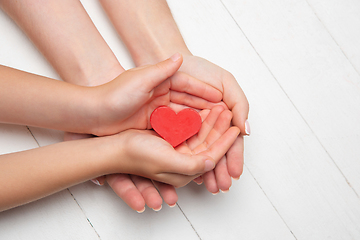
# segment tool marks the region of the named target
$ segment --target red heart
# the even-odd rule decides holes
[[[192,109],[188,108],[184,109],[177,114],[170,108],[166,106],[161,106],[154,110],[150,117],[150,122],[153,129],[164,139],[168,142],[174,147],[178,146],[180,144],[197,133],[200,129],[202,122],[199,113]]]

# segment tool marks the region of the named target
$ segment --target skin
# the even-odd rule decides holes
[[[94,25],[79,1],[68,0],[60,1],[43,1],[39,0],[29,1],[10,1],[2,0],[0,4],[2,8],[23,30],[48,60],[64,81],[75,84],[85,86],[94,86],[103,84],[110,81],[125,71],[116,58]],[[176,203],[177,199],[177,195],[174,187],[170,186],[163,188],[156,189],[157,183],[141,177],[134,177],[131,175],[113,174],[106,177],[97,178],[102,185],[106,180],[114,191],[119,196],[133,209],[137,211],[143,211],[145,204],[152,208],[158,209],[162,203],[161,195],[167,204],[172,205]],[[91,135],[83,134],[65,133],[65,140],[72,140],[92,137]],[[145,189],[151,189],[151,191],[142,191]]]
[[[229,124],[226,120],[220,117],[224,110],[223,106],[216,106],[210,112],[206,111],[201,112],[204,119],[202,127],[206,130],[207,134],[203,142],[199,142],[190,148],[185,145],[183,152],[177,150],[151,130],[143,130],[129,129],[115,135],[70,141],[21,152],[6,154],[0,156],[0,203],[0,212],[35,200],[77,184],[102,175],[110,175],[119,173],[135,175],[161,182],[165,186],[172,186],[181,187],[200,175],[214,168],[215,166],[235,140],[240,130],[235,127],[228,128],[214,139],[214,134],[219,131],[216,127],[210,128],[206,127],[214,121],[220,125]],[[121,85],[111,89],[103,85],[96,87],[82,87],[42,77],[6,67],[0,66],[0,112],[5,113],[0,115],[0,122],[24,124],[42,127],[53,127],[62,130],[71,130],[76,132],[77,128],[89,134],[94,129],[93,124],[97,125],[97,121],[89,121],[91,115],[95,119],[100,118],[94,114],[93,108],[105,109],[100,104],[107,104],[103,99],[103,94],[111,95],[111,91],[116,92],[124,86]],[[180,66],[181,61],[181,57],[160,62],[161,67],[155,65],[132,71],[130,77],[126,72],[108,84],[119,82],[138,82],[127,78],[138,76],[161,76],[165,79]],[[83,100],[79,104],[67,107],[70,102],[79,99]],[[77,125],[81,119],[87,120],[89,124]],[[117,95],[122,101],[129,102],[126,96]],[[123,108],[133,109],[134,106],[121,104]],[[220,118],[215,119],[206,117],[214,114]],[[132,111],[122,109],[130,115]],[[138,103],[144,100],[139,96]],[[31,90],[26,83],[31,84]],[[68,115],[74,116],[69,119]]]
[[[107,82],[111,80],[124,71],[118,61],[94,26],[79,2],[70,0],[60,1],[8,1],[4,0],[0,2],[2,7],[18,24],[28,35],[65,81],[86,86],[93,86]],[[221,97],[233,112],[233,124],[239,127],[244,134],[244,122],[247,117],[248,105],[246,98],[233,76],[223,69],[205,60],[192,55],[186,46],[174,21],[165,1],[100,1],[128,48],[137,66],[142,66],[163,60],[175,52],[183,53],[184,61],[180,70],[191,78],[206,82],[220,91]],[[115,192],[131,207],[135,210],[142,211],[145,203],[155,209],[161,208],[161,195],[166,203],[172,206],[178,201],[174,187],[159,184],[150,180],[129,175],[121,176],[110,175],[106,179]],[[225,191],[231,187],[231,177],[238,179],[242,173],[243,159],[243,135],[240,135],[234,144],[223,158],[221,167],[217,166],[214,172],[205,175],[195,180],[199,183],[204,182],[210,192],[215,193],[221,190]],[[84,135],[65,134],[66,139],[78,139],[90,136]],[[183,93],[173,92],[172,101],[183,98]],[[183,105],[189,106],[195,99],[187,98]],[[97,178],[102,185],[105,181],[105,177]],[[193,86],[193,80],[189,82],[186,86]],[[212,96],[211,94],[204,94],[199,97]],[[123,194],[122,188],[130,190]],[[173,109],[180,106],[172,104]],[[211,108],[203,106],[198,109]],[[206,99],[214,102],[214,99]]]
[[[207,188],[211,193],[216,193],[220,190],[225,191],[229,190],[231,183],[231,178],[235,179],[239,179],[242,173],[244,160],[243,154],[244,148],[243,136],[249,134],[250,128],[245,129],[246,121],[248,117],[249,105],[245,95],[234,77],[229,72],[218,66],[202,58],[192,55],[186,45],[174,20],[167,4],[165,0],[152,1],[142,0],[135,0],[131,1],[123,0],[114,1],[110,0],[100,0],[103,7],[129,51],[136,65],[141,66],[154,63],[167,58],[174,52],[180,52],[184,57],[184,62],[179,70],[209,84],[221,92],[223,101],[233,114],[232,124],[240,128],[241,134],[237,140],[224,157],[222,162],[213,173],[209,173],[201,178],[197,179],[198,183],[204,181]]]
[[[0,97],[0,107],[3,112],[0,117],[1,122],[11,123],[43,127],[74,132],[91,134],[101,136],[115,134],[128,129],[148,129],[150,115],[154,109],[160,106],[170,104],[172,91],[179,91],[178,87],[187,82],[188,78],[177,77],[177,84],[172,84],[172,76],[180,67],[182,60],[181,55],[175,54],[175,59],[168,59],[155,65],[129,70],[124,72],[112,81],[95,87],[83,87],[47,78],[6,67],[0,65],[0,88],[3,90]],[[193,101],[194,106],[212,105],[214,104],[199,98],[199,102]],[[207,85],[200,82],[198,87],[207,91]],[[186,100],[186,94],[184,99],[177,99],[179,103]],[[216,94],[217,90],[210,88]],[[29,106],[29,102],[34,103]],[[144,82],[144,78],[148,80]]]

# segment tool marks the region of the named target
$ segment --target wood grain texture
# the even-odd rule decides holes
[[[250,103],[249,119],[252,130],[251,137],[245,139],[245,172],[239,181],[234,181],[229,193],[214,196],[207,192],[204,187],[191,184],[178,190],[179,196],[178,206],[171,208],[165,205],[159,213],[148,209],[142,214],[135,213],[107,187],[98,187],[90,183],[82,184],[44,199],[0,214],[0,239],[52,239],[286,239],[360,239],[360,166],[359,162],[360,126],[360,81],[359,70],[360,6],[357,0],[250,0],[186,0],[182,1],[168,0],[169,5],[187,44],[192,52],[209,60],[230,71],[235,77],[245,92]],[[0,64],[59,79],[56,73],[16,25],[0,10]],[[55,143],[62,140],[62,132],[30,127],[35,140],[26,127],[0,124],[0,154],[28,149]],[[97,27],[123,66],[129,68],[134,66],[130,56],[96,0],[81,1]]]
[[[282,126],[281,132],[289,132],[296,129],[300,131],[295,135],[291,134],[292,138],[303,135],[294,146],[282,147],[281,154],[292,150],[283,163],[288,165],[278,166],[282,174],[286,174],[294,179],[283,178],[283,181],[296,181],[289,190],[295,195],[283,202],[277,195],[272,195],[274,186],[267,186],[271,188],[268,192],[265,187],[270,181],[261,182],[260,178],[266,177],[264,171],[256,172],[249,168],[257,179],[298,239],[316,239],[328,237],[347,239],[358,238],[360,233],[359,224],[360,218],[358,190],[359,176],[359,166],[358,162],[359,126],[356,122],[360,119],[359,103],[359,76],[326,29],[309,6],[305,1],[229,1],[224,1],[225,5],[238,25],[270,72],[303,120],[304,130],[299,123],[286,116],[276,122]],[[292,159],[298,158],[297,162],[289,163]],[[295,206],[288,210],[289,202]],[[275,140],[277,146],[282,140]],[[286,146],[291,142],[287,141]]]
[[[323,0],[306,0],[320,21],[331,35],[339,47],[358,73],[360,73],[360,30],[360,1],[354,0],[331,0],[327,1]]]

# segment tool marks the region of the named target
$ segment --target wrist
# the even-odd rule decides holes
[[[184,55],[191,54],[184,41],[167,4],[166,0],[150,1],[131,1],[121,0],[117,1],[105,0],[100,1],[106,12],[129,51],[133,59],[136,66],[140,66],[157,63],[166,59],[178,52]]]
[[[152,47],[147,48],[140,51],[135,50],[131,51],[132,57],[136,66],[141,66],[158,63],[167,59],[177,52],[181,54],[184,57],[188,56],[192,56],[192,54],[187,47],[182,38],[180,39],[175,39],[170,37],[168,38],[163,38],[160,44],[156,39],[152,40],[157,43]]]
[[[125,71],[118,61],[108,58],[102,58],[100,62],[94,63],[86,63],[90,61],[85,60],[84,63],[80,64],[79,65],[76,72],[74,72],[71,79],[66,81],[78,85],[91,87],[89,86],[96,86],[104,84],[114,79],[123,72]]]
[[[102,107],[104,103],[102,98],[100,93],[99,95],[98,87],[87,87],[79,86],[79,91],[77,97],[76,103],[78,106],[74,113],[77,116],[72,120],[75,121],[79,130],[71,131],[69,132],[99,135],[98,132],[100,117],[102,113]]]

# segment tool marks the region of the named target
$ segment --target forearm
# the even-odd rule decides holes
[[[108,82],[120,74],[123,70],[117,59],[100,34],[87,14],[80,1],[66,0],[49,0],[45,1],[41,0],[24,0],[20,1],[6,0],[2,0],[0,5],[24,31],[55,69],[64,81],[80,85],[93,86]]]
[[[89,133],[93,124],[98,102],[94,101],[93,90],[90,88],[78,86],[21,71],[8,67],[0,66],[0,122],[7,123],[26,125],[83,133]]]
[[[108,173],[108,160],[112,158],[113,151],[108,149],[112,144],[105,138],[91,138],[93,139],[80,140],[60,143],[48,146],[21,152],[8,154],[0,156],[0,211],[4,210],[36,200],[98,176]]]
[[[165,0],[150,1],[146,0],[134,0],[130,1],[124,0],[100,0],[109,17],[131,54],[134,61],[137,66],[156,63],[169,57],[177,51],[185,55],[191,54],[188,49],[173,18],[169,8]]]

